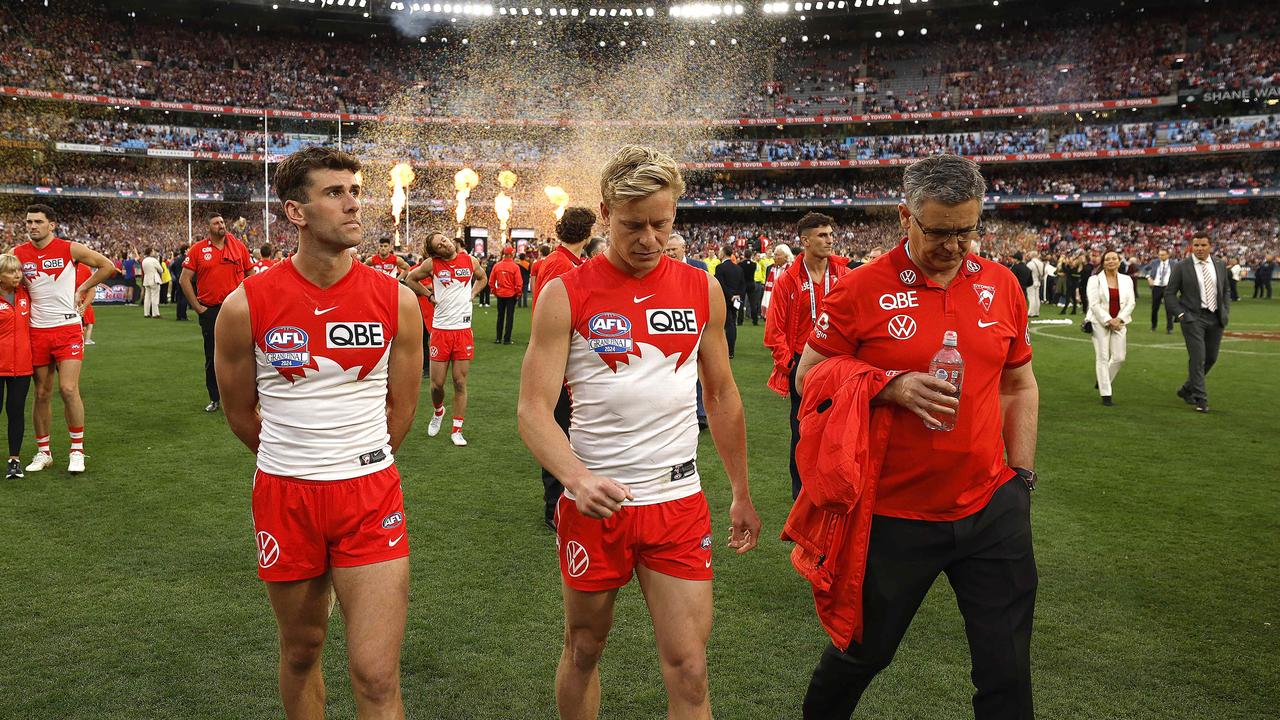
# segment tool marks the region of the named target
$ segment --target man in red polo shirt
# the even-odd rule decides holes
[[[595,212],[587,207],[576,206],[567,208],[555,227],[560,245],[539,263],[533,291],[533,301],[535,305],[540,291],[550,281],[572,270],[584,262],[583,253],[597,219]],[[552,532],[556,531],[555,511],[563,490],[563,485],[547,468],[542,467],[542,479],[544,490],[544,523]],[[563,432],[568,435],[571,411],[571,400],[566,386],[562,386],[559,398],[554,411],[554,418]]]
[[[188,252],[180,279],[180,285],[192,309],[198,314],[204,343],[206,385],[210,402],[205,408],[205,412],[215,412],[221,404],[214,367],[215,336],[214,331],[218,313],[225,298],[240,285],[253,269],[252,259],[248,250],[241,242],[228,232],[225,221],[219,212],[208,217],[208,236],[194,243]]]
[[[803,251],[801,257],[775,276],[766,320],[764,343],[771,351],[774,361],[774,370],[768,382],[769,387],[782,395],[789,395],[791,402],[790,418],[791,428],[790,470],[792,479],[793,499],[799,494],[801,482],[796,463],[796,449],[800,435],[799,419],[800,395],[795,385],[795,372],[799,359],[826,297],[840,279],[849,272],[845,263],[832,261],[835,226],[834,218],[810,211],[796,224]]]
[[[518,296],[522,290],[523,278],[520,268],[514,261],[514,248],[507,246],[502,249],[501,260],[495,263],[489,274],[489,286],[497,300],[497,322],[495,344],[512,344],[511,336],[514,322],[514,313]]]
[[[596,222],[596,213],[588,207],[568,207],[556,226],[556,230],[559,241],[558,246],[536,264],[536,272],[533,282],[533,300],[535,304],[539,291],[553,279],[562,275],[584,262],[583,252]]]
[[[862,636],[843,647],[829,644],[814,672],[804,703],[804,718],[848,718],[873,677],[890,662],[905,631],[938,574],[946,573],[964,618],[972,659],[973,702],[976,720],[1032,719],[1030,644],[1037,576],[1032,548],[1029,512],[1037,434],[1038,388],[1032,369],[1025,294],[1009,269],[969,253],[971,242],[981,234],[980,211],[986,186],[976,162],[946,154],[919,160],[904,171],[905,204],[899,205],[900,224],[908,237],[884,257],[851,273],[829,295],[799,364],[797,379],[803,391],[806,373],[824,360],[846,355],[894,377],[860,411],[869,416],[873,405],[891,406],[890,429],[876,488],[862,584]],[[924,371],[951,331],[966,364],[957,386]],[[938,429],[944,419],[955,424],[950,431]],[[832,548],[836,558],[850,547]]]

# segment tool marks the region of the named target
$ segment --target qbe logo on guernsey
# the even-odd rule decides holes
[[[332,322],[326,324],[326,343],[329,348],[345,349],[350,348],[385,348],[386,342],[382,323],[370,322]]]
[[[650,335],[671,334],[697,334],[698,328],[695,310],[691,308],[683,308],[679,309],[646,309],[646,318],[647,330]]]

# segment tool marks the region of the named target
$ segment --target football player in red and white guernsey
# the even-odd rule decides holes
[[[470,363],[474,356],[474,339],[472,331],[472,302],[487,284],[486,271],[477,258],[459,251],[457,244],[442,232],[431,232],[426,247],[430,256],[406,276],[405,282],[414,292],[431,299],[434,305],[429,353],[429,370],[433,415],[428,426],[428,435],[433,437],[439,433],[445,413],[445,379],[451,375],[454,389],[454,409],[450,439],[456,446],[466,446],[467,442],[461,432],[468,400],[467,379]],[[430,288],[420,284],[427,276],[433,278]]]
[[[21,260],[31,299],[31,334],[35,387],[33,422],[38,449],[26,471],[37,473],[53,464],[50,440],[52,421],[51,401],[56,370],[70,441],[68,472],[77,474],[85,471],[84,435],[85,413],[79,390],[79,380],[83,358],[84,339],[80,315],[93,299],[93,288],[116,273],[116,269],[109,259],[84,245],[53,236],[57,216],[49,205],[28,205],[25,222],[30,241],[14,248],[13,254]],[[86,280],[77,284],[77,267],[80,263],[93,267],[95,272]]]
[[[275,258],[275,252],[270,244],[263,244],[259,250],[259,257],[252,265],[253,274],[259,274],[268,270],[279,262]]]
[[[379,240],[378,247],[378,253],[370,257],[367,261],[368,265],[398,280],[402,279],[409,270],[409,264],[401,257],[393,252],[392,238],[384,237]]]
[[[560,718],[595,719],[601,699],[597,666],[611,627],[617,591],[637,574],[653,623],[671,719],[711,718],[705,651],[712,620],[712,524],[696,461],[699,430],[695,414],[695,383],[701,378],[712,435],[733,489],[729,546],[741,554],[756,546],[761,526],[749,494],[743,408],[730,367],[724,329],[726,308],[719,284],[702,271],[664,256],[684,184],[674,160],[656,150],[628,144],[618,151],[603,172],[601,218],[609,226],[607,251],[547,284],[540,293],[522,373],[518,415],[520,435],[537,460],[565,484],[558,508],[557,536],[566,620],[564,645],[555,683]],[[570,387],[573,414],[567,439],[552,416],[563,381]]]
[[[361,243],[361,184],[358,159],[331,148],[313,147],[293,154],[277,167],[274,186],[287,218],[299,231],[298,252],[268,272],[251,276],[225,299],[216,324],[215,365],[225,416],[234,434],[258,455],[252,502],[260,578],[266,582],[280,637],[279,688],[288,718],[323,718],[325,693],[320,663],[332,588],[341,606],[346,630],[349,665],[359,718],[404,718],[398,670],[408,602],[409,553],[401,481],[392,456],[410,430],[419,392],[421,316],[413,293],[392,279],[356,261],[349,250]]]

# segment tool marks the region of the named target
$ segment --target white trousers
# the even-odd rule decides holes
[[[160,285],[143,285],[143,291],[144,317],[159,316],[159,303]]]
[[[1040,297],[1041,286],[1037,284],[1029,287],[1025,290],[1028,307],[1028,315],[1032,317],[1039,315],[1041,302]]]
[[[1100,396],[1112,396],[1112,384],[1126,358],[1127,344],[1127,325],[1116,332],[1095,322],[1093,326],[1093,342],[1095,353],[1095,371]]]

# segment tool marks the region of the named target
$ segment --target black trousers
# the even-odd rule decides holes
[[[172,293],[176,303],[176,320],[188,320],[188,314],[189,304],[185,294],[176,280],[172,284]]]
[[[1206,376],[1217,361],[1224,329],[1217,316],[1205,310],[1196,315],[1186,314],[1180,324],[1188,354],[1188,376],[1182,390],[1198,403],[1207,403]]]
[[[728,352],[731,358],[734,356],[737,336],[738,312],[733,306],[733,296],[726,297],[726,310],[725,331],[728,348]]]
[[[479,304],[483,306],[489,306],[491,299],[491,289],[487,284],[481,291],[478,297]]]
[[[792,490],[793,500],[797,498],[801,488],[801,482],[796,461],[796,452],[800,436],[800,425],[798,414],[801,404],[801,396],[798,392],[796,380],[800,355],[794,355],[789,376],[790,398],[791,405],[790,414],[791,439],[790,452],[790,471],[792,482]]]
[[[545,520],[549,522],[554,520],[556,506],[564,489],[559,480],[546,468],[542,468],[542,480],[544,487],[544,504]],[[559,398],[554,413],[554,417],[557,424],[568,438],[571,412],[571,403],[567,387],[562,386]]]
[[[163,282],[160,286],[160,294],[159,303],[163,305],[168,303],[168,298],[169,294],[170,284],[164,284]]]
[[[509,298],[497,297],[497,316],[496,339],[507,343],[511,343],[511,335],[514,323],[514,316],[517,300],[515,296]]]
[[[207,306],[206,311],[198,316],[203,338],[205,361],[205,378],[206,386],[210,400],[214,402],[221,401],[217,385],[214,363],[215,342],[214,333],[215,325],[220,308],[220,304]]]
[[[20,454],[24,438],[26,401],[31,382],[32,376],[0,376],[0,404],[3,404],[7,417],[7,431],[9,455],[15,457]]]
[[[1159,310],[1165,306],[1163,300],[1165,292],[1165,286],[1151,286],[1153,301],[1151,312],[1151,326],[1152,330],[1156,330],[1158,326]],[[1172,331],[1174,321],[1173,314],[1165,307],[1166,325],[1166,330]]]
[[[1230,300],[1237,303],[1240,299],[1238,293],[1238,281],[1233,277],[1229,277],[1229,292]]]
[[[1272,299],[1272,278],[1269,274],[1266,278],[1255,279],[1255,298],[1263,298],[1265,292],[1265,299]]]
[[[976,720],[1029,720],[1034,717],[1030,665],[1030,645],[1037,581],[1030,522],[1030,493],[1018,477],[999,487],[986,507],[973,515],[953,522],[933,522],[874,516],[872,523],[863,595],[863,638],[843,652],[829,643],[816,667],[802,706],[805,720],[848,719],[873,677],[890,663],[905,632],[937,576],[944,572],[953,588],[964,620],[971,657],[971,678],[976,690],[972,700]],[[905,707],[901,716],[913,715]]]
[[[761,318],[761,307],[763,295],[763,286],[757,285],[749,292],[750,312],[753,325],[758,325]]]

